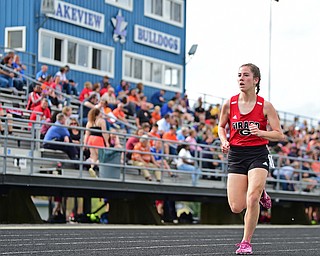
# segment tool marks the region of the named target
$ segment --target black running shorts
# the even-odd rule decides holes
[[[236,173],[241,174],[248,175],[249,170],[256,168],[261,168],[265,169],[269,172],[269,157],[268,159],[269,152],[265,144],[262,146],[250,146],[246,147],[238,146],[231,146],[228,157],[228,173]]]

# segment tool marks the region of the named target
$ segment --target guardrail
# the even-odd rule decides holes
[[[319,125],[320,120],[316,118],[297,114],[289,112],[278,110],[277,109],[278,116],[279,114],[280,121],[284,128],[286,129],[290,126],[297,123],[297,122],[302,123],[305,119],[307,122],[307,124],[309,128],[313,127],[315,128],[319,127],[320,123]],[[206,109],[207,108],[211,105],[220,104],[221,107],[227,99],[222,97],[211,95],[206,93],[202,93],[193,91],[188,91],[186,92],[188,96],[192,96],[189,100],[191,109],[192,107],[199,97],[201,97],[203,101],[203,105]]]
[[[64,171],[59,177],[65,177],[77,179],[93,179],[84,168],[92,163],[83,160],[84,148],[94,148],[83,144],[83,134],[88,129],[81,127],[76,127],[80,131],[81,137],[80,144],[70,143],[70,145],[79,149],[80,160],[71,160],[67,158],[65,154],[58,150],[46,150],[38,146],[43,144],[43,140],[39,136],[40,127],[43,122],[24,120],[16,118],[1,117],[1,122],[4,123],[5,131],[0,137],[2,144],[0,155],[1,166],[0,171],[4,175],[8,174],[42,175],[47,176],[44,170],[52,170],[53,175],[57,161],[62,162]],[[151,153],[149,154],[161,156],[162,160],[159,168],[147,168],[149,171],[161,171],[161,180],[158,184],[184,185],[202,188],[214,187],[226,189],[227,171],[227,165],[226,156],[221,153],[219,146],[197,144],[195,153],[191,160],[195,161],[195,166],[200,169],[200,172],[194,172],[179,170],[173,163],[179,158],[177,155],[161,153],[157,154]],[[316,184],[311,180],[304,179],[304,174],[312,174],[312,172],[303,170],[302,166],[304,162],[311,162],[312,160],[298,158],[286,157],[279,155],[272,155],[278,164],[274,169],[280,169],[280,159],[287,159],[299,162],[299,168],[295,168],[295,173],[290,180],[282,178],[280,174],[273,176],[270,175],[267,180],[269,188],[277,192],[286,193],[304,194],[306,186],[313,186],[316,188],[309,193],[316,196],[320,196],[319,183]],[[118,182],[127,182],[150,183],[138,174],[141,167],[132,165],[126,158],[126,154],[138,152],[133,150],[126,150],[125,145],[129,137],[143,138],[139,136],[118,132],[113,132],[113,134],[119,137],[122,143],[122,148],[108,148],[108,152],[114,152],[122,155],[122,161],[118,163],[108,162],[100,162],[98,165],[100,169],[105,168],[110,168],[119,172],[119,178],[114,180]],[[10,120],[19,132],[19,130],[26,132],[26,136],[19,136],[19,133],[11,135],[7,132]],[[149,139],[155,141],[160,140],[162,144],[162,152],[164,152],[164,143],[174,144],[178,146],[186,143],[180,142],[174,142],[151,137]],[[292,184],[296,191],[286,191],[282,189],[284,183]],[[25,148],[17,147],[15,141],[19,141],[30,145]],[[170,169],[164,169],[164,160],[171,162]],[[52,144],[66,146],[64,142],[53,141]],[[169,172],[178,175],[173,179],[167,176]],[[192,183],[192,175],[197,178],[197,183]],[[208,168],[208,165],[215,165],[217,168]],[[69,128],[68,126],[52,124],[47,125],[54,125]],[[105,178],[99,176],[98,180],[104,180]],[[197,146],[203,148],[203,150],[197,150]],[[110,135],[110,131],[105,131]],[[75,164],[79,168],[74,168]]]

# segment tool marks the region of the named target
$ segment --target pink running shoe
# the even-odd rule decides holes
[[[270,209],[272,205],[272,202],[270,197],[266,192],[264,188],[260,199],[260,204],[266,209]]]
[[[235,245],[239,247],[236,251],[236,254],[239,255],[243,255],[252,254],[252,246],[249,242],[245,241],[243,241],[240,243]]]

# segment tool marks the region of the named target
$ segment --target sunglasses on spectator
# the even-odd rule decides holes
[[[75,122],[71,122],[70,125],[79,125]]]

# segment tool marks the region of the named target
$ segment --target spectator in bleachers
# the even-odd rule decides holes
[[[146,122],[141,124],[141,128],[143,129],[145,134],[149,133],[150,131],[150,123]]]
[[[58,109],[62,109],[63,99],[60,95],[59,98],[55,92],[53,84],[54,84],[53,78],[51,75],[47,75],[49,76],[46,76],[45,80],[42,84],[41,86],[42,90],[42,94],[46,96],[46,97],[49,101],[49,107],[54,106],[58,108]]]
[[[30,116],[30,121],[34,121],[36,121],[38,113],[40,112],[39,117],[40,115],[40,121],[44,121],[48,118],[51,118],[51,112],[48,106],[48,100],[45,98],[44,97],[41,101],[41,104],[37,106],[33,109],[33,111]],[[30,126],[32,126],[32,123],[30,122],[29,125]]]
[[[118,131],[114,128],[111,128],[110,131],[111,132],[109,136],[109,146],[113,148],[122,148],[122,145],[121,145],[119,136],[115,133]]]
[[[196,114],[197,112],[199,116],[201,114],[205,116],[205,110],[202,104],[203,104],[202,101],[199,101],[199,104],[194,110]]]
[[[224,157],[220,149],[219,148],[211,147],[209,146],[212,146],[215,139],[212,135],[213,134],[208,134],[203,143],[203,144],[208,145],[208,147],[204,147],[204,150],[202,154],[202,158],[207,159],[214,160],[218,160],[223,161],[224,159]],[[222,167],[222,163],[217,161],[211,162],[213,161],[202,161],[202,166],[203,168],[212,169],[221,169]],[[203,178],[212,179],[217,179],[216,177],[210,176],[203,176]]]
[[[78,82],[77,84],[74,80],[70,79],[69,81],[71,93],[71,95],[78,96],[79,96],[79,93],[77,88],[78,84]]]
[[[61,112],[65,115],[66,119],[66,123],[68,124],[70,120],[72,113],[72,108],[69,106],[65,106],[63,107]]]
[[[171,123],[171,118],[169,114],[164,115],[157,123],[158,125],[158,130],[161,137],[166,131],[167,133],[170,129]]]
[[[147,180],[152,181],[152,178],[148,168],[159,168],[160,164],[155,160],[153,156],[150,152],[150,149],[147,135],[143,135],[139,140],[139,142],[134,146],[134,150],[140,152],[134,152],[132,155],[133,165],[141,167],[143,176]],[[159,170],[155,170],[154,173],[157,181],[160,182],[161,180],[161,171]]]
[[[311,159],[314,160],[311,165],[311,168],[315,174],[319,177],[318,181],[320,182],[320,161],[319,163],[320,159],[320,146],[316,146],[313,150],[312,152]]]
[[[160,136],[158,132],[158,126],[155,122],[155,124],[153,124],[151,130],[148,134],[148,136],[152,138],[153,137],[160,139]],[[150,139],[149,142],[151,147],[155,146],[154,145],[154,140]]]
[[[5,63],[4,58],[10,56],[8,57],[14,58],[15,53],[13,52],[15,51],[11,51],[7,52],[7,53],[1,60],[1,64],[4,65],[5,65]]]
[[[57,98],[59,102],[59,106],[64,106],[66,98],[65,97],[63,94],[63,83],[56,83],[56,81],[59,81],[59,78],[55,77],[57,78],[54,78],[54,82],[50,84],[51,87],[54,91]],[[68,105],[68,101],[67,99],[67,103]]]
[[[66,153],[71,160],[75,160],[78,159],[76,147],[71,144],[70,138],[70,134],[67,128],[66,127],[62,127],[59,125],[65,125],[66,119],[66,117],[61,113],[60,112],[57,116],[57,120],[55,123],[56,125],[51,126],[48,130],[46,134],[45,134],[43,147],[48,149],[59,150],[60,150]],[[57,144],[49,143],[53,141],[56,142],[64,142],[64,144]]]
[[[148,109],[150,110],[150,109],[154,108],[154,105],[151,103],[147,101],[147,96],[142,96],[140,102],[140,104],[145,103],[146,104]]]
[[[162,89],[163,90],[156,91],[151,97],[151,103],[155,106],[159,106],[161,108],[164,103],[166,102],[164,96],[166,92],[166,91]]]
[[[109,106],[112,110],[116,108],[118,103],[119,103],[119,102],[116,97],[114,92],[114,88],[110,87],[109,87],[107,92],[103,94],[103,97],[102,95],[101,100],[105,100],[107,101]]]
[[[100,95],[101,97],[106,93],[108,92],[109,88],[111,88],[111,84],[109,82],[109,78],[108,76],[104,76],[100,82],[100,86],[101,90],[100,91]]]
[[[180,103],[181,98],[182,100],[181,94],[180,92],[176,92],[170,101],[173,101],[173,106],[178,106]]]
[[[182,121],[186,123],[189,123],[193,122],[194,118],[192,114],[188,112],[187,105],[186,107],[186,102],[184,100],[180,100],[180,104],[177,106],[177,110],[181,111],[180,112]]]
[[[289,181],[291,181],[294,180],[297,176],[297,171],[295,170],[299,169],[299,162],[295,161],[293,161],[290,165],[286,165],[284,166],[279,169],[274,170],[273,175],[273,177],[277,179],[278,178],[282,180],[285,180],[280,183],[280,188],[281,186],[282,190],[291,191],[295,191],[295,187],[293,183]]]
[[[129,137],[126,143],[126,150],[133,150],[134,146],[139,142],[139,138],[137,137],[136,136],[141,136],[145,133],[144,132],[142,128],[138,129],[137,129],[135,133],[135,137],[133,134],[131,137]],[[126,156],[127,160],[131,160],[132,152],[127,152]]]
[[[163,106],[161,108],[161,115],[162,117],[166,115],[166,114],[170,114],[173,113],[174,101],[171,100],[167,103],[163,104]]]
[[[101,86],[100,88],[100,83],[94,83],[92,87],[92,92],[89,94],[96,93],[98,97],[99,102],[100,100],[100,92]]]
[[[88,115],[89,111],[93,108],[97,108],[100,109],[101,107],[101,102],[99,105],[98,97],[96,93],[92,93],[89,97],[89,98],[86,99],[82,105],[82,117],[81,116],[81,107],[79,109],[79,115],[81,121],[81,117],[82,119],[82,122],[79,123],[83,126],[87,126],[86,125],[88,121]]]
[[[209,116],[211,117],[207,120],[205,122],[208,128],[211,132],[214,137],[214,138],[218,138],[218,129],[217,118],[216,120],[215,116]]]
[[[117,124],[120,125],[121,130],[122,129],[126,129],[127,133],[130,133],[130,129],[129,126],[126,125],[129,124],[128,119],[127,121],[126,116],[124,112],[124,108],[123,103],[119,103],[116,109],[113,110],[113,113],[116,118],[122,122],[118,122]]]
[[[119,86],[118,84],[115,90],[115,94],[118,99],[122,99],[125,95],[128,95],[129,91],[129,83],[124,80],[121,80],[119,84]]]
[[[80,94],[79,99],[82,103],[85,99],[89,98],[90,94],[92,91],[92,83],[88,81],[84,83],[84,87]]]
[[[144,92],[144,87],[143,83],[139,82],[140,83],[137,83],[136,87],[136,91],[139,98],[140,100],[144,95],[145,97]]]
[[[161,119],[160,106],[155,106],[154,109],[151,114],[151,123],[154,124],[155,124]]]
[[[185,103],[187,108],[188,113],[194,114],[194,113],[191,108],[190,105],[189,101],[188,96],[187,94],[184,94],[184,96],[182,100],[186,102]]]
[[[70,69],[69,66],[66,65],[66,66],[60,68],[58,72],[56,73],[54,77],[55,81],[55,84],[60,84],[62,87],[62,92],[64,92],[69,95],[71,95],[71,87],[67,78],[67,73],[68,73]]]
[[[109,106],[108,102],[106,100],[102,100],[101,98],[99,105],[102,107],[100,109],[102,113],[102,117],[106,120],[107,131],[108,129],[109,131],[111,126],[115,126],[116,120],[115,114],[114,116],[112,109]]]
[[[189,134],[189,128],[187,127],[182,127],[177,133],[177,137],[178,141],[185,141],[185,140]]]
[[[13,127],[12,125],[13,121],[9,119],[12,118],[12,114],[7,113],[2,107],[2,103],[0,101],[0,117],[7,117],[8,119],[7,124],[8,122],[8,134],[11,135],[13,131]],[[3,136],[5,134],[5,130],[2,124],[3,123],[5,123],[3,122],[5,121],[0,119],[0,131]]]
[[[70,134],[70,138],[72,143],[77,144],[78,144],[79,146],[81,137],[80,130],[78,129],[76,129],[80,126],[79,123],[76,118],[70,118],[68,122],[66,123],[69,125],[69,129],[68,130]],[[77,155],[80,156],[80,147],[75,147],[77,152]]]
[[[101,112],[99,108],[92,108],[88,113],[88,121],[86,125],[86,129],[89,129],[85,131],[84,144],[91,147],[89,149],[90,151],[91,167],[89,171],[90,176],[95,177],[96,177],[96,173],[94,169],[95,167],[96,169],[96,165],[98,162],[98,149],[101,148],[109,147],[109,134],[105,133],[106,129],[106,123],[102,116]]]
[[[136,124],[138,128],[140,128],[142,123],[144,123],[146,122],[150,124],[151,119],[151,115],[148,109],[146,104],[144,102],[142,105],[141,103],[141,108],[137,113],[136,120]]]
[[[204,113],[203,104],[202,97],[198,97],[197,101],[194,103],[193,107],[193,111],[197,111],[195,110],[200,107],[201,109],[202,107]]]
[[[218,119],[219,121],[221,109],[220,108],[220,104],[216,104],[210,111],[211,116],[216,117],[216,119]]]
[[[10,70],[5,69],[1,67],[0,68],[0,86],[3,88],[12,88],[13,90],[14,86],[13,83],[14,73],[9,71]],[[5,56],[1,63],[3,65],[7,67],[8,68],[13,68],[9,66],[8,65],[8,60],[11,58],[13,58],[9,56],[11,55],[6,55],[8,56]]]
[[[210,105],[209,106],[207,110],[205,110],[205,120],[209,120],[212,116],[211,115],[211,111],[213,107],[214,106]]]
[[[163,153],[163,142],[159,140],[155,140],[157,141],[154,141],[154,146],[151,146],[150,150],[153,155],[153,156],[155,160],[159,165],[162,169],[169,170],[171,170],[170,169],[169,165],[165,159],[164,160],[162,155]],[[169,171],[168,173],[170,177],[176,177],[178,176]]]
[[[26,65],[22,64],[20,60],[20,56],[16,54],[15,54],[13,59],[13,63],[12,64],[14,69],[22,75],[26,74],[25,73],[26,68],[27,69]],[[14,79],[16,80],[20,80],[22,85],[21,91],[22,90],[24,85],[26,84],[26,79],[21,76]]]
[[[192,156],[189,150],[190,149],[188,144],[183,144],[179,147],[178,152],[178,157],[177,166],[178,170],[180,170],[192,172],[192,185],[196,185],[199,176],[200,170],[200,169],[196,167],[196,163],[192,158]]]
[[[197,157],[199,153],[199,151],[203,150],[202,149],[201,147],[196,145],[197,143],[197,134],[196,130],[193,130],[193,129],[189,131],[189,135],[186,139],[185,141],[189,143],[189,149],[191,153],[192,156],[196,156],[195,155],[197,151]]]
[[[309,162],[305,161],[302,162],[302,166],[301,168],[303,172],[301,175],[302,181],[308,183],[308,185],[302,190],[305,192],[309,192],[313,190],[316,186],[318,183],[318,178],[316,174],[315,174],[311,168],[311,166]],[[299,176],[300,178],[300,175]]]
[[[131,88],[133,89],[130,89],[127,99],[130,102],[135,105],[135,108],[136,110],[140,108],[141,101],[139,96],[138,96],[137,92],[135,88]]]
[[[176,144],[174,143],[178,141],[176,134],[176,129],[178,128],[174,125],[171,125],[169,131],[164,133],[162,137],[162,139],[170,141],[164,144],[164,150],[165,154],[176,155],[177,155]]]
[[[49,75],[48,72],[48,66],[46,65],[42,65],[41,68],[41,70],[37,72],[36,76],[36,80],[37,80],[42,83],[46,81],[47,76]]]
[[[42,90],[41,85],[37,84],[36,84],[33,89],[33,91],[29,93],[28,97],[28,101],[26,109],[28,110],[32,110],[37,106],[41,104],[41,100],[46,96],[42,94]]]

